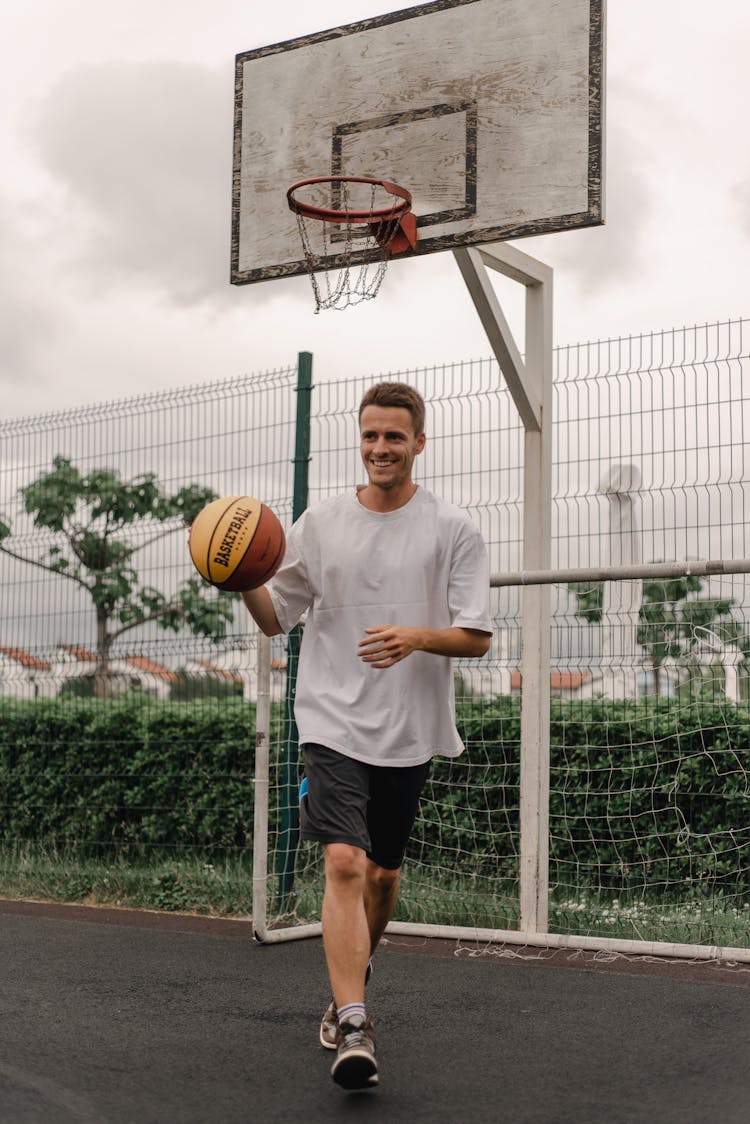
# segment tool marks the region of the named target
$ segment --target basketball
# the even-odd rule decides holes
[[[247,591],[263,585],[277,571],[285,552],[285,536],[281,524],[269,507],[256,498],[245,496],[232,496],[214,500],[200,511],[191,525],[189,536],[189,550],[195,567],[204,579],[220,589],[231,591]]]

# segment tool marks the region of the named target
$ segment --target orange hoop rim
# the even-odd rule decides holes
[[[287,194],[289,208],[294,212],[308,218],[342,224],[347,223],[376,223],[391,219],[399,219],[411,211],[412,196],[408,190],[395,183],[374,177],[344,176],[322,176],[302,180],[289,187]],[[296,192],[306,187],[321,183],[356,183],[369,184],[382,187],[389,193],[399,198],[400,202],[392,207],[365,211],[347,210],[317,207],[294,198]]]

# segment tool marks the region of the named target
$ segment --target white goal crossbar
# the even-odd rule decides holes
[[[625,580],[656,580],[695,576],[715,576],[750,573],[750,559],[684,561],[669,563],[658,563],[617,565],[594,568],[576,568],[509,572],[501,575],[491,575],[490,586],[494,588],[514,586],[586,583]]]

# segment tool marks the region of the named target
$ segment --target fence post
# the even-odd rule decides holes
[[[301,639],[301,628],[297,625],[288,636],[285,701],[284,746],[282,765],[280,801],[279,876],[278,893],[282,912],[293,891],[296,855],[299,839],[298,763],[299,759],[298,731],[294,717],[294,706]],[[302,351],[298,356],[296,421],[292,520],[296,521],[308,506],[309,482],[311,396],[312,392],[312,353]]]
[[[267,930],[267,912],[269,793],[270,691],[271,642],[260,632],[256,654],[257,665],[256,730],[254,796],[252,918],[253,932],[256,939],[261,942],[265,941]]]

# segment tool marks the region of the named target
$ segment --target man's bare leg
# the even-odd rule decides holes
[[[338,843],[325,845],[325,872],[326,878],[322,912],[323,941],[330,980],[337,1008],[352,1003],[364,1003],[365,975],[371,947],[371,939],[365,900],[368,861],[364,851],[351,845]]]
[[[384,869],[368,858],[367,862],[364,903],[370,937],[370,956],[374,952],[395,910],[399,889],[400,871]]]
[[[370,935],[365,907],[365,893],[367,862],[365,852],[360,848],[345,844],[328,844],[325,848],[326,881],[322,915],[324,948],[336,1006],[335,1041],[336,1056],[331,1069],[332,1080],[346,1089],[372,1088],[379,1081],[372,1024],[366,1017],[364,1006],[365,977],[370,951]],[[329,1045],[323,1034],[329,1013],[327,1011],[321,1029],[321,1044]],[[338,1018],[342,1008],[346,1008],[345,1017]]]

